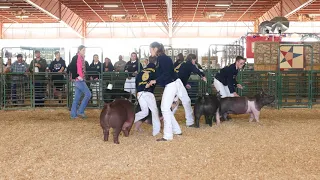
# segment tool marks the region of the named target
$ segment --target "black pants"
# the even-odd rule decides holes
[[[38,81],[38,83],[36,80],[35,85],[35,106],[38,107],[42,107],[44,106],[44,102],[46,87],[44,83]]]
[[[15,104],[18,102],[19,104],[23,104],[24,102],[25,97],[24,95],[25,93],[24,88],[25,90],[25,86],[24,82],[14,82],[12,85],[12,93],[11,91],[12,99],[12,103]]]

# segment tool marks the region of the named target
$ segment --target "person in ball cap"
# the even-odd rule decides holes
[[[16,73],[16,75],[11,75],[11,86],[12,100],[13,104],[19,103],[20,104],[24,103],[25,96],[24,95],[24,90],[27,83],[26,82],[27,77],[23,75],[24,73],[28,71],[28,65],[23,61],[23,57],[22,54],[18,54],[17,57],[17,61],[14,62],[8,69],[9,69],[11,73]]]
[[[140,105],[141,111],[136,113],[135,116],[135,130],[140,131],[141,129],[140,127],[144,118],[148,116],[149,112],[149,108],[151,110],[152,116],[153,136],[155,136],[160,133],[160,122],[158,109],[154,93],[155,86],[152,86],[148,83],[152,80],[156,79],[156,71],[155,58],[150,58],[150,61],[148,65],[141,71],[139,73],[136,77],[135,83],[136,83],[137,94],[137,98]]]

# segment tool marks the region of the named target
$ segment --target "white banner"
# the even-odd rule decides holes
[[[174,56],[175,57],[180,53],[182,53],[184,57],[185,57],[190,54],[193,54],[198,55],[198,49],[196,48],[171,48],[173,49],[169,48],[166,48],[166,55],[170,56]]]

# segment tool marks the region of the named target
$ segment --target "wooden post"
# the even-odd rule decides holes
[[[254,25],[254,33],[258,33],[259,29],[259,20],[257,20],[259,19],[255,20]]]
[[[82,37],[85,38],[86,38],[87,34],[87,25],[86,21],[83,21],[82,24]]]
[[[0,22],[0,39],[3,39],[3,24],[4,23]]]

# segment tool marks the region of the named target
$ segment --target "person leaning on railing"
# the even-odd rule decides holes
[[[10,80],[11,78],[11,91],[12,103],[15,104],[20,103],[18,104],[23,104],[24,102],[24,92],[26,83],[26,79],[25,74],[28,70],[28,64],[23,61],[23,57],[22,54],[18,54],[17,57],[17,61],[14,62],[14,63],[7,65],[7,70],[12,74]]]
[[[138,73],[140,73],[137,71],[141,71],[143,69],[142,65],[139,61],[138,56],[137,58],[137,53],[133,52],[132,51],[131,56],[129,63],[128,61],[124,69],[126,73],[127,72],[128,72],[128,76],[126,79],[124,86],[124,91],[130,92],[131,94],[136,95],[135,78]],[[139,67],[140,65],[140,69]]]
[[[106,57],[105,60],[104,64],[103,65],[103,69],[104,67],[103,72],[110,72],[114,71],[114,67],[110,59]]]
[[[46,88],[45,81],[46,78],[44,72],[45,72],[48,66],[46,60],[40,57],[40,51],[36,49],[35,54],[36,58],[30,62],[29,71],[34,74],[34,79],[35,81],[34,85],[35,91],[35,101],[36,105],[34,106],[43,107],[44,105],[45,92]],[[44,74],[37,74],[39,73],[43,73]]]
[[[87,68],[88,75],[89,73],[90,81],[90,88],[92,95],[92,104],[93,104],[97,105],[99,101],[97,101],[101,98],[100,87],[100,83],[99,78],[101,73],[103,69],[102,64],[99,59],[99,56],[96,54],[94,54],[92,63],[90,65],[88,70]]]
[[[60,57],[60,53],[61,52],[57,51],[53,54],[55,54],[55,59],[50,63],[49,67],[49,71],[55,73],[60,73],[58,74],[52,74],[51,78],[53,82],[53,89],[55,90],[54,95],[55,98],[57,98],[61,99],[62,95],[63,88],[65,84],[64,80],[65,78],[63,74],[65,70],[66,66],[65,60],[64,60]],[[61,103],[61,101],[58,102]]]
[[[127,62],[123,60],[123,56],[121,55],[119,55],[119,61],[117,61],[114,65],[114,70],[117,72],[123,72]]]

